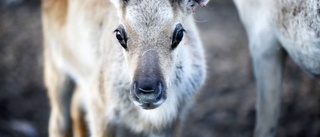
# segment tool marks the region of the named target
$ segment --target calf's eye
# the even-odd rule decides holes
[[[117,28],[114,32],[116,36],[116,37],[121,45],[124,49],[127,49],[127,40],[125,32],[118,29]]]
[[[118,40],[119,41],[123,41],[123,39],[121,33],[118,31],[116,31],[116,37]]]
[[[171,48],[172,50],[176,48],[178,46],[182,39],[184,35],[185,30],[183,28],[181,24],[177,24],[175,29],[173,33],[172,40]]]

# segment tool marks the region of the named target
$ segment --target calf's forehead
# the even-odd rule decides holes
[[[125,7],[125,14],[123,20],[124,24],[128,27],[134,31],[138,32],[137,33],[141,32],[145,32],[146,30],[155,31],[163,31],[163,29],[172,29],[172,24],[173,26],[175,22],[174,19],[174,11],[171,4],[168,0],[129,0],[129,1]]]

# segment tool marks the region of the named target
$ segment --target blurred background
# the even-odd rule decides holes
[[[250,56],[248,50],[246,34],[239,20],[238,14],[231,0],[212,0],[206,8],[197,8],[195,13],[195,19],[200,30],[200,34],[204,43],[207,56],[208,71],[207,84],[202,88],[202,92],[197,96],[197,100],[187,115],[187,119],[183,124],[183,132],[182,137],[248,137],[252,136],[255,120],[255,111],[254,107],[256,90]],[[40,0],[0,0],[0,137],[48,137],[47,133],[49,113],[49,105],[46,90],[43,84],[42,63],[42,42],[41,25]],[[320,137],[320,80],[314,79],[309,75],[288,59],[285,66],[285,70],[283,86],[281,113],[277,137]]]

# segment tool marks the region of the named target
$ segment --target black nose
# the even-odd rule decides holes
[[[135,81],[133,85],[133,91],[135,95],[139,100],[142,103],[151,103],[155,102],[160,99],[162,92],[163,86],[162,82],[153,82],[149,81],[139,82]]]
[[[153,82],[151,81],[135,81],[133,84],[132,91],[134,95],[134,101],[144,108],[145,109],[152,109],[157,107],[162,104],[165,99],[166,99],[164,93],[164,86],[162,82],[162,81]]]

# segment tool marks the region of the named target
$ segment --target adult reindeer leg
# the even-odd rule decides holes
[[[71,113],[72,121],[73,135],[76,137],[86,137],[88,135],[87,132],[87,128],[85,116],[85,111],[82,105],[81,100],[81,92],[79,88],[76,88],[76,89],[73,94],[71,105]]]
[[[60,32],[63,25],[66,14],[67,0],[61,0],[57,1],[55,0],[46,0],[42,2],[42,19],[43,23],[44,59],[44,78],[47,89],[51,107],[50,117],[49,124],[49,137],[68,137],[72,136],[71,119],[70,114],[70,110],[71,96],[72,96],[75,84],[73,80],[68,76],[58,64],[59,60],[58,47],[65,43],[63,41],[60,37],[61,33]]]
[[[257,111],[256,120],[257,118],[254,134],[255,137],[274,137],[275,133],[280,110],[281,94],[281,85],[283,68],[284,60],[284,50],[282,49],[280,44],[273,34],[270,28],[263,29],[252,29],[259,32],[249,33],[250,48],[250,52],[252,56],[253,60],[254,72],[257,83],[257,89],[258,87],[257,96],[257,100],[256,109]]]
[[[49,136],[52,137],[68,137],[72,136],[71,120],[70,113],[70,108],[71,98],[74,88],[75,85],[73,81],[65,74],[61,71],[59,71],[59,70],[50,57],[49,57],[47,51],[45,54],[45,63],[44,68],[45,74],[45,80],[50,100],[51,108],[50,118],[49,123]]]
[[[106,85],[105,84],[104,73],[102,69],[100,69],[104,67],[97,67],[97,71],[95,71],[94,76],[94,80],[90,82],[89,86],[88,87],[87,86],[85,91],[89,91],[90,95],[86,100],[87,105],[86,110],[86,117],[89,122],[88,123],[89,128],[90,132],[89,133],[91,137],[115,137],[116,135],[116,126],[108,122],[108,118],[109,116],[104,112],[106,112],[108,108],[107,106],[112,104],[108,104],[108,100],[112,102],[112,97],[108,98],[102,94],[104,90]]]

